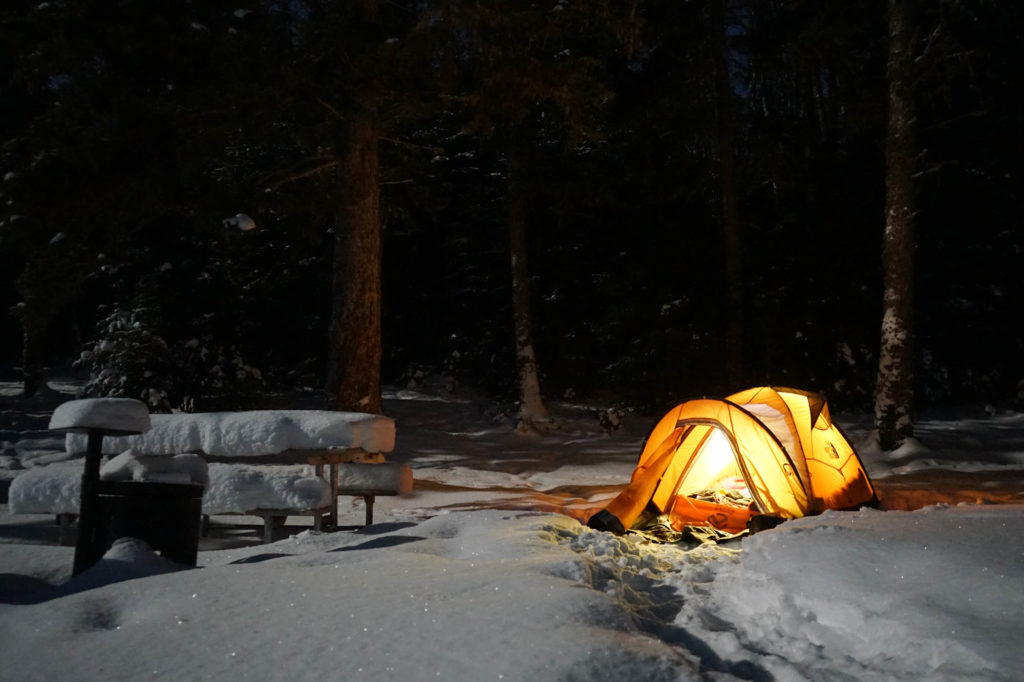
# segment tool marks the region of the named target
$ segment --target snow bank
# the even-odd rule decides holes
[[[830,512],[785,523],[778,528],[742,540],[742,553],[708,565],[711,573],[696,587],[685,573],[668,581],[679,589],[689,607],[680,612],[677,625],[702,634],[714,650],[761,666],[777,679],[850,679],[1010,680],[1024,667],[1024,653],[1019,644],[1024,623],[1024,564],[1018,539],[1024,531],[1024,516],[1020,507],[936,506],[913,512],[863,510],[855,513]]]
[[[261,410],[243,412],[159,414],[150,415],[151,429],[137,436],[111,437],[103,439],[104,454],[116,454],[132,448],[140,454],[157,455],[192,452],[199,452],[218,457],[241,457],[277,454],[289,450],[362,448],[368,452],[391,452],[395,447],[395,420],[380,415],[312,410]],[[83,453],[88,442],[85,435],[70,433],[65,441],[68,453]]]
[[[182,564],[176,563],[164,558],[155,552],[145,541],[135,538],[126,537],[116,539],[100,560],[83,572],[74,576],[57,590],[58,595],[65,596],[111,584],[152,576],[178,572],[188,568]],[[100,608],[84,615],[81,622],[86,627],[103,626],[111,614]]]

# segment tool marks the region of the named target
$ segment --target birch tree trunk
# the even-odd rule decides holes
[[[712,4],[712,23],[716,93],[716,119],[722,223],[725,245],[727,312],[726,347],[726,371],[731,391],[740,389],[744,383],[743,354],[744,315],[740,228],[736,171],[736,133],[731,101],[733,96],[729,71],[729,50],[726,31],[726,0],[715,0]]]
[[[543,402],[533,341],[529,278],[526,255],[526,239],[525,194],[522,182],[522,162],[517,147],[513,142],[509,147],[507,158],[507,196],[506,200],[509,224],[516,360],[520,390],[520,411],[517,431],[529,432],[551,423]]]
[[[914,96],[913,28],[906,0],[890,0],[888,14],[889,41],[888,46],[887,77],[889,92],[889,114],[885,152],[886,174],[886,211],[883,247],[883,312],[879,364],[875,400],[875,423],[881,449],[894,450],[913,434],[913,318],[914,246],[914,211],[913,178],[916,155]]]
[[[333,395],[335,406],[338,410],[380,413],[382,408],[380,378],[382,352],[381,329],[381,291],[382,245],[378,175],[378,147],[379,127],[378,112],[373,109],[353,108],[349,118],[339,167],[341,188],[337,214],[333,271],[333,294],[329,345],[328,389]]]

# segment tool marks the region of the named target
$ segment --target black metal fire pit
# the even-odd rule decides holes
[[[95,564],[119,537],[133,537],[144,541],[170,561],[196,566],[203,489],[202,485],[138,481],[101,481],[102,438],[109,435],[118,436],[139,434],[149,429],[149,413],[145,405],[137,400],[108,398],[70,401],[59,406],[51,418],[50,430],[87,433],[88,440],[82,484],[73,574],[78,574]]]
[[[97,489],[97,513],[88,555],[93,563],[105,553],[116,539],[125,537],[140,538],[169,561],[196,566],[200,529],[203,486],[194,484],[100,480]]]

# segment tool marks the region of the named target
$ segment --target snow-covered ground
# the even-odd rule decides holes
[[[891,454],[868,446],[867,420],[837,417],[864,460],[882,499],[882,508],[804,518],[724,546],[680,547],[592,531],[577,522],[627,483],[643,439],[656,417],[627,416],[622,430],[605,434],[593,408],[557,405],[561,429],[531,438],[513,434],[510,421],[473,396],[406,390],[389,393],[384,410],[397,421],[396,449],[387,458],[411,465],[417,481],[412,496],[377,499],[375,525],[360,532],[316,533],[307,529],[270,545],[209,539],[201,547],[198,569],[179,569],[134,541],[120,541],[98,565],[71,579],[72,547],[56,545],[52,518],[0,513],[0,680],[106,679],[581,680],[1017,680],[1024,665],[1024,414],[967,414],[920,422],[916,441]],[[23,404],[10,399],[16,387],[0,384],[4,410],[0,417],[0,479],[66,458],[62,440],[44,430],[53,401]],[[342,498],[343,521],[361,518],[361,502]]]

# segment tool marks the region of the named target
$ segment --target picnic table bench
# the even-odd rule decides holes
[[[212,501],[204,506],[204,528],[212,515],[241,515],[262,518],[264,541],[271,542],[275,528],[283,526],[289,516],[312,516],[314,530],[339,529],[338,497],[343,496],[363,498],[365,510],[365,525],[373,524],[373,508],[376,496],[407,495],[413,488],[412,471],[407,465],[385,461],[379,453],[370,454],[357,447],[343,450],[303,451],[288,450],[280,453],[243,458],[213,457],[200,453],[210,464],[210,487],[222,486],[217,492],[221,499],[235,500],[246,497],[242,491],[230,489],[248,485],[243,477],[221,475],[241,468],[258,474],[259,469],[302,464],[312,466],[315,478],[326,482],[324,498],[317,499],[316,490],[311,488],[303,501],[281,503],[280,497],[268,496],[256,507],[235,502]],[[300,480],[291,486],[304,482]]]

